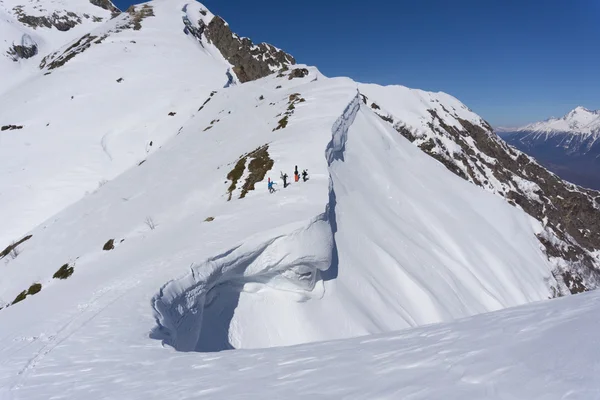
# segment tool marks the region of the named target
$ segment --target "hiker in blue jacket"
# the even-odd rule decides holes
[[[274,185],[276,185],[276,183],[272,181],[271,180],[269,176],[268,181],[268,189],[270,193],[274,193],[276,191],[273,186]]]

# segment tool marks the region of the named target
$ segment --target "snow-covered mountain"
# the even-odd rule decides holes
[[[582,186],[598,190],[600,186],[600,111],[592,111],[582,107],[577,107],[561,118],[552,118],[545,121],[530,124],[519,128],[509,129],[496,129],[498,133],[505,141],[539,160],[543,165],[565,179]]]
[[[500,141],[487,123],[452,96],[395,86],[362,85],[347,78],[328,78],[274,46],[238,37],[222,19],[192,0],[157,0],[130,8],[60,46],[49,49],[19,83],[0,91],[0,163],[0,250],[0,321],[0,394],[14,398],[91,397],[163,398],[173,396],[173,386],[158,388],[167,376],[182,383],[177,395],[220,397],[204,368],[221,371],[238,357],[267,358],[268,369],[281,353],[283,364],[302,352],[236,352],[221,359],[181,353],[271,347],[369,335],[455,319],[596,288],[600,278],[600,194],[562,181],[530,158]],[[291,176],[295,166],[309,172],[310,179],[282,187],[281,172]],[[277,180],[276,193],[267,192],[267,179]],[[330,348],[331,344],[317,344],[307,349]],[[340,397],[336,388],[327,397]]]
[[[515,131],[545,133],[549,135],[560,133],[570,133],[582,135],[600,133],[600,110],[595,111],[579,106],[560,118],[551,118],[544,121],[532,123],[516,129]]]
[[[0,157],[4,163],[0,176],[4,190],[0,194],[1,205],[0,218],[5,225],[0,234],[0,243],[7,242],[37,225],[129,168],[140,162],[174,136],[214,90],[235,83],[238,79],[228,70],[245,67],[252,72],[253,63],[243,61],[233,65],[224,58],[216,46],[222,44],[217,41],[201,43],[192,35],[216,18],[198,3],[190,4],[185,11],[169,2],[158,2],[134,7],[70,43],[43,56],[27,81],[0,94],[0,125],[9,128],[1,136]],[[293,57],[283,63],[272,62],[271,52],[259,51],[252,57],[263,59],[269,73],[293,62]]]
[[[69,0],[0,0],[0,77],[0,92],[10,87],[16,86],[24,79],[35,70],[43,56],[55,49],[81,36],[119,14],[119,10],[108,0],[77,1]]]

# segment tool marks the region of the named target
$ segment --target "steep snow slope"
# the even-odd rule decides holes
[[[0,175],[0,219],[4,222],[0,234],[0,243],[9,243],[65,207],[142,160],[176,133],[209,96],[212,90],[223,88],[230,79],[227,75],[229,65],[212,45],[199,43],[193,36],[185,34],[183,16],[200,15],[201,5],[193,4],[183,13],[184,1],[177,5],[167,1],[157,1],[144,6],[137,6],[136,12],[125,13],[47,58],[46,67],[34,77],[0,96],[0,125],[23,126],[21,130],[8,130],[0,133],[0,155],[3,165]],[[137,31],[134,24],[139,18],[141,27]]]
[[[544,228],[537,236],[554,266],[553,275],[557,277],[559,284],[556,295],[569,292],[574,293],[597,288],[600,282],[600,193],[575,186],[562,180],[541,166],[533,159],[509,146],[495,135],[491,126],[453,97],[443,93],[429,93],[400,86],[359,85],[365,103],[387,124],[458,176],[502,197],[538,220]]]
[[[349,140],[338,136],[337,158],[332,158],[330,204],[335,232],[336,254],[331,269],[323,273],[325,278],[322,298],[305,303],[298,303],[269,292],[260,295],[241,293],[228,334],[234,347],[263,347],[376,333],[436,322],[550,297],[551,268],[536,243],[531,223],[504,203],[446,173],[442,166],[429,159],[368,111],[355,109],[356,119],[347,132]],[[226,306],[216,305],[214,310],[208,310],[211,322]],[[202,350],[205,337],[200,336],[198,345]],[[203,323],[210,330],[213,323]]]

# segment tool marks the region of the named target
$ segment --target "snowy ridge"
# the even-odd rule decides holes
[[[354,121],[360,107],[360,94],[357,89],[357,94],[354,98],[348,105],[339,119],[335,123],[332,129],[332,138],[326,149],[326,158],[329,165],[330,165],[336,160],[343,160],[343,156],[347,140],[348,130]]]
[[[552,334],[543,328],[564,327],[594,307],[597,300],[568,299],[578,312],[553,314],[566,303],[555,302],[459,321],[455,320],[594,288],[598,282],[594,270],[599,259],[598,194],[564,183],[529,158],[497,139],[487,123],[452,96],[393,86],[362,85],[347,78],[326,78],[313,66],[286,67],[290,56],[265,45],[266,56],[253,57],[262,46],[232,47],[229,59],[219,50],[233,38],[228,26],[198,3],[183,1],[157,0],[137,6],[63,46],[52,60],[67,60],[53,68],[44,66],[15,89],[0,94],[0,123],[21,127],[0,132],[0,218],[3,224],[0,289],[0,399],[87,398],[164,399],[174,397],[409,397],[492,397],[496,394],[527,398],[548,388],[502,381],[532,378],[527,347],[533,342],[542,366],[570,357],[570,341],[557,341],[564,352],[546,352]],[[574,387],[564,366],[551,392],[561,396]],[[308,171],[308,181],[291,180],[295,168]],[[588,341],[595,333],[578,330],[572,337]],[[533,375],[548,386],[548,368]],[[398,330],[445,322],[454,323],[393,333]],[[266,190],[268,178],[276,182],[274,194]],[[260,78],[242,83],[241,72]],[[272,60],[280,64],[271,75]],[[283,187],[283,173],[291,184]]]
[[[320,294],[315,293],[315,286],[321,278],[319,271],[325,271],[331,268],[332,259],[337,256],[337,250],[333,236],[335,228],[329,224],[335,223],[335,202],[327,204],[325,213],[316,217],[306,226],[286,234],[277,236],[259,244],[251,239],[201,264],[191,266],[191,272],[182,278],[167,283],[152,300],[157,325],[154,329],[152,336],[180,351],[202,351],[210,347],[200,342],[202,329],[210,330],[212,326],[203,326],[202,319],[204,310],[219,293],[223,286],[233,286],[241,290],[254,284],[262,284],[278,290],[302,292],[307,299],[316,295],[320,297],[324,295],[322,281],[319,290]],[[348,130],[361,106],[358,92],[332,127],[332,141],[327,145],[326,156],[329,165],[336,159],[342,160]],[[332,183],[330,183],[330,199],[335,197]],[[204,333],[204,338],[211,338],[210,333]]]
[[[154,332],[163,340],[176,337],[175,348],[196,349],[199,343],[213,350],[227,348],[221,339],[234,348],[268,347],[376,333],[455,318],[549,297],[555,283],[534,235],[538,229],[525,214],[449,173],[367,109],[359,109],[355,82],[345,79],[326,79],[311,67],[307,77],[295,79],[273,76],[220,91],[176,135],[138,167],[130,169],[35,230],[16,259],[9,259],[3,274],[0,296],[6,304],[33,282],[42,282],[42,292],[2,311],[1,317],[31,325],[19,310],[43,306],[48,299],[61,296],[68,284],[71,302],[85,300],[87,293],[113,286],[114,281],[139,281],[141,286],[101,313],[111,319],[130,313],[144,315],[132,328],[146,331],[156,325],[155,309],[139,309],[164,286],[157,308],[165,330]],[[310,171],[311,179],[269,195],[263,181],[243,200],[236,189],[232,200],[227,202],[225,178],[240,156],[266,143],[274,163],[272,179],[281,171],[292,171],[297,160]],[[313,270],[329,266],[311,293],[304,285],[300,293],[281,290],[281,283],[306,283],[292,275],[292,282],[279,279],[290,266],[302,265],[304,259]],[[50,277],[64,262],[72,262],[76,273],[63,284]],[[326,244],[313,260],[302,252],[311,247],[311,236]],[[293,248],[286,237],[293,232],[308,239]],[[282,112],[289,112],[287,127],[276,130]],[[100,247],[113,237],[116,248],[105,254]],[[205,304],[202,322],[189,316]],[[143,225],[148,215],[159,225],[155,230]],[[184,333],[192,325],[206,341]],[[447,230],[462,220],[463,235]],[[243,243],[248,245],[224,257],[214,258]],[[482,243],[473,250],[473,238],[495,238]],[[174,304],[186,304],[190,313],[177,311]],[[165,286],[168,281],[186,272],[190,275]],[[388,183],[381,186],[371,176],[381,176]],[[68,249],[61,250],[66,236],[72,239]],[[307,222],[325,219],[306,230]],[[275,270],[278,280],[264,279]],[[512,240],[518,231],[524,236],[516,243]],[[247,261],[258,254],[265,254],[254,263]],[[244,136],[240,136],[240,121],[244,121]],[[216,217],[213,222],[203,222],[208,215]],[[193,274],[185,268],[194,263]]]
[[[0,296],[8,301],[34,280],[43,283],[42,292],[0,311],[0,390],[26,398],[47,398],[59,394],[97,398],[127,393],[133,398],[161,398],[167,394],[156,386],[169,376],[170,382],[189,382],[178,390],[236,393],[243,379],[230,382],[225,390],[210,374],[223,370],[230,360],[257,360],[264,353],[246,350],[208,356],[178,352],[270,347],[378,333],[442,321],[547,298],[555,282],[534,235],[539,227],[522,211],[456,177],[409,142],[362,103],[354,82],[347,79],[327,79],[310,67],[308,77],[300,79],[274,76],[219,91],[183,129],[142,165],[127,171],[62,212],[46,227],[36,228],[19,256],[4,267]],[[298,159],[310,170],[311,179],[268,195],[263,180],[246,198],[227,201],[223,180],[240,155],[268,142],[274,172],[291,170]],[[299,361],[294,349],[271,349],[269,354],[291,351],[281,368],[291,375],[308,361]],[[64,282],[48,278],[70,256],[75,273]],[[306,101],[297,102],[285,128],[277,130],[278,114],[286,111],[297,94]],[[109,236],[115,238],[116,249],[104,253],[100,248]],[[157,224],[155,230],[144,226],[143,219],[150,214]],[[62,378],[53,386],[47,380],[60,369]],[[316,282],[300,278],[307,266]],[[126,372],[128,377],[105,384]],[[214,222],[202,222],[208,216],[215,216]],[[346,342],[351,346],[369,339]],[[169,365],[169,373],[156,365]],[[175,368],[181,375],[170,377]]]
[[[600,196],[597,192],[587,190],[561,180],[554,174],[545,169],[533,159],[508,145],[494,134],[492,127],[453,97],[442,93],[429,93],[400,86],[383,87],[375,85],[360,85],[364,96],[363,101],[384,121],[430,156],[441,162],[446,168],[462,178],[506,199],[512,204],[522,209],[542,223],[544,233],[539,233],[541,243],[554,265],[554,275],[558,277],[557,293],[568,291],[574,293],[598,287],[600,283],[600,262],[597,251],[600,246],[600,233],[596,234],[589,226],[600,226],[599,210]]]

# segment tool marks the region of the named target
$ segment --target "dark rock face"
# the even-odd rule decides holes
[[[308,75],[309,71],[305,68],[295,68],[290,72],[288,80],[289,79],[290,80],[296,78],[302,78]]]
[[[0,126],[0,131],[13,130],[23,129],[22,128],[24,127],[21,125],[5,125],[1,127]]]
[[[45,56],[40,63],[39,68],[51,70],[61,67],[79,54],[93,46],[101,44],[107,37],[113,33],[117,33],[127,29],[138,30],[142,28],[142,22],[145,18],[154,16],[153,7],[147,3],[141,6],[131,6],[127,11],[128,17],[119,20],[113,29],[107,31],[101,36],[97,36],[89,34],[85,34],[73,43],[62,52],[58,51]],[[123,82],[121,78],[117,82]],[[48,71],[45,75],[50,73]],[[130,42],[135,43],[135,41]]]
[[[14,60],[12,61],[18,61],[18,59],[28,59],[38,54],[38,48],[36,44],[33,44],[29,46],[21,45],[13,45],[8,51],[9,56]]]
[[[23,12],[21,7],[15,7],[13,10],[15,13],[19,22],[35,29],[39,27],[51,28],[54,27],[60,31],[67,31],[82,22],[81,18],[76,14],[72,12],[67,12],[64,14],[59,14],[55,12],[48,16],[33,16],[27,15]]]
[[[554,275],[561,287],[555,289],[557,296],[567,291],[576,293],[600,287],[600,215],[599,192],[579,187],[564,181],[540,165],[533,159],[508,145],[494,134],[491,126],[482,120],[476,125],[444,109],[446,115],[442,117],[434,110],[429,110],[432,119],[428,124],[431,133],[411,132],[401,120],[390,115],[386,120],[401,134],[456,175],[504,198],[511,204],[522,209],[543,224],[543,231],[537,235],[541,247],[555,266]],[[451,140],[459,146],[462,152],[456,152],[446,147],[442,138]],[[450,117],[459,122],[460,128],[447,125],[443,120]]]
[[[41,28],[55,28],[60,31],[68,31],[77,25],[82,23],[82,17],[73,12],[65,10],[53,12],[54,13],[43,16],[37,16],[27,15],[24,11],[22,6],[17,6],[12,9],[19,22],[34,29]],[[120,14],[120,10],[114,6],[110,0],[90,0],[90,3],[106,10],[111,11],[113,18]],[[93,16],[93,22],[101,22],[104,20],[101,17]],[[84,14],[83,18],[90,18],[89,14]]]
[[[49,71],[62,66],[77,55],[88,49],[94,44],[100,44],[108,36],[106,35],[99,37],[86,34],[70,46],[59,55],[58,52],[50,54],[42,59],[39,68],[42,69],[47,67]]]
[[[258,79],[264,77],[289,65],[295,64],[295,59],[290,55],[266,43],[261,43],[255,46],[249,38],[241,38],[232,33],[231,29],[222,18],[215,16],[209,24],[205,25],[201,22],[201,30],[208,41],[216,46],[222,54],[226,60],[234,66],[233,71],[241,82],[245,82]]]
[[[91,4],[97,6],[106,10],[111,11],[113,18],[117,15],[121,14],[120,13],[120,10],[109,0],[89,0]]]

